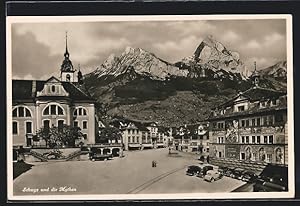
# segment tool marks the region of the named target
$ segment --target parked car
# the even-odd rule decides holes
[[[102,154],[100,149],[95,148],[91,148],[91,153],[90,151],[89,156],[92,161],[99,160],[107,160],[112,158],[112,154]]]
[[[224,176],[230,177],[233,173],[235,169],[235,167],[228,167],[224,174]]]
[[[251,171],[247,170],[249,171],[244,171],[242,175],[241,180],[245,182],[249,182],[251,183],[255,181],[258,177],[255,173],[256,172]]]
[[[224,176],[218,171],[214,170],[211,170],[207,171],[207,172],[205,176],[204,175],[204,180],[211,182],[215,182],[214,181],[222,178]]]
[[[204,166],[201,170],[201,172],[196,176],[200,177],[204,177],[207,173],[207,171],[213,170],[213,166],[207,165],[208,166]]]
[[[231,175],[230,176],[230,177],[241,180],[242,179],[242,175],[245,171],[246,170],[239,168],[235,168],[237,169],[234,169]]]
[[[228,167],[224,166],[219,166],[218,170],[223,176],[225,174],[228,169]]]
[[[286,166],[272,165],[268,165],[262,172],[258,177],[253,187],[253,191],[256,192],[265,192],[278,191],[276,192],[283,191],[287,191],[288,189],[288,169]]]
[[[195,165],[191,165],[190,167],[189,165],[186,171],[186,175],[192,176],[197,175],[201,172],[201,168],[200,167]]]

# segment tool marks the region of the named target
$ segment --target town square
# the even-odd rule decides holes
[[[11,24],[9,33],[12,37],[11,91],[8,140],[11,159],[12,195],[18,197],[62,195],[118,195],[203,194],[207,193],[249,195],[270,192],[290,195],[292,166],[290,112],[288,107],[291,97],[288,88],[291,65],[286,53],[288,34],[286,24],[289,19],[284,16],[273,19],[258,19],[202,20],[199,15],[196,19],[181,19],[154,21],[141,18],[136,22],[125,18],[115,22],[107,19],[89,22],[26,23],[18,22]],[[246,27],[253,31],[268,28],[262,33],[246,32]],[[135,37],[135,31],[141,34]]]

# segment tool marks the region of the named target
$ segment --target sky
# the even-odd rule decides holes
[[[83,74],[89,73],[101,65],[109,55],[113,53],[119,55],[124,51],[127,46],[142,48],[169,62],[174,63],[184,58],[193,54],[197,47],[206,36],[211,35],[225,46],[229,50],[239,52],[241,61],[249,68],[253,68],[253,62],[256,61],[258,69],[265,68],[286,59],[286,21],[281,19],[265,20],[221,20],[165,21],[153,21],[141,22],[137,21],[129,22],[95,22],[43,23],[12,23],[12,74],[14,79],[40,79],[45,80],[53,75],[58,77],[60,68],[65,50],[65,40],[66,30],[68,33],[68,48],[73,65],[77,70],[79,64]]]

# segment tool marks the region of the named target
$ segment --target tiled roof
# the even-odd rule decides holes
[[[212,114],[209,118],[209,121],[214,120],[234,117],[241,116],[246,116],[256,114],[269,113],[273,111],[284,110],[288,109],[287,108],[286,97],[286,92],[282,91],[278,91],[270,89],[258,87],[253,87],[241,93],[240,93],[230,100],[220,105],[216,108],[213,108],[214,112],[213,113],[217,112],[217,115]],[[247,99],[247,101],[251,102],[251,105],[250,105],[248,110],[244,111],[234,112],[232,107],[236,99],[241,96]],[[268,105],[264,108],[260,107],[260,103],[259,102],[268,100],[272,100],[274,99],[279,99],[279,104],[275,105],[269,105],[271,101],[267,101]],[[223,112],[223,114],[220,113],[221,109]]]
[[[117,118],[115,119],[109,123],[115,127],[119,128],[120,126],[124,128],[123,129],[127,127],[130,123],[133,123],[140,131],[144,131],[148,132],[149,131],[147,127],[141,122],[133,120],[129,120],[124,118],[120,119]],[[121,126],[120,122],[124,123],[123,124],[123,126]]]
[[[254,101],[258,100],[267,99],[277,98],[286,94],[286,92],[273,90],[271,89],[263,88],[259,87],[255,87],[243,92],[243,96],[244,95],[250,98],[250,100]]]
[[[261,108],[254,108],[250,110],[239,112],[233,112],[222,115],[213,116],[209,117],[209,121],[213,120],[229,118],[234,117],[243,116],[247,116],[262,113],[269,113],[273,111],[287,110],[287,106],[281,105],[278,106],[272,107],[268,107],[260,109]]]
[[[30,100],[34,101],[35,96],[37,91],[41,91],[43,88],[46,81],[42,81],[36,80],[36,93],[32,94],[32,89],[33,81],[35,81],[35,80],[13,80],[12,85],[12,97],[13,101],[22,100]],[[68,92],[70,96],[69,97],[73,100],[95,101],[92,97],[87,94],[73,84],[69,82],[62,82],[64,89]]]
[[[286,95],[286,92],[282,91],[279,91],[266,88],[258,87],[253,87],[241,93],[240,93],[230,100],[218,106],[217,108],[228,106],[233,104],[234,100],[238,98],[239,96],[243,96],[250,100],[251,102],[259,100],[270,99],[278,98],[278,97]]]

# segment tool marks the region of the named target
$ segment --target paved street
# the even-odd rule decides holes
[[[205,182],[201,178],[185,176],[186,165],[197,164],[196,158],[188,154],[180,153],[179,157],[172,157],[168,156],[168,149],[162,149],[150,150],[126,152],[124,158],[117,158],[107,161],[80,161],[58,162],[38,163],[31,169],[14,180],[14,195],[30,195],[37,194],[41,195],[54,194],[126,194],[149,193],[173,193],[220,192],[229,192],[242,185],[241,181],[225,177],[213,183]],[[158,162],[156,169],[151,167],[152,159]],[[59,187],[62,187],[60,192]]]

